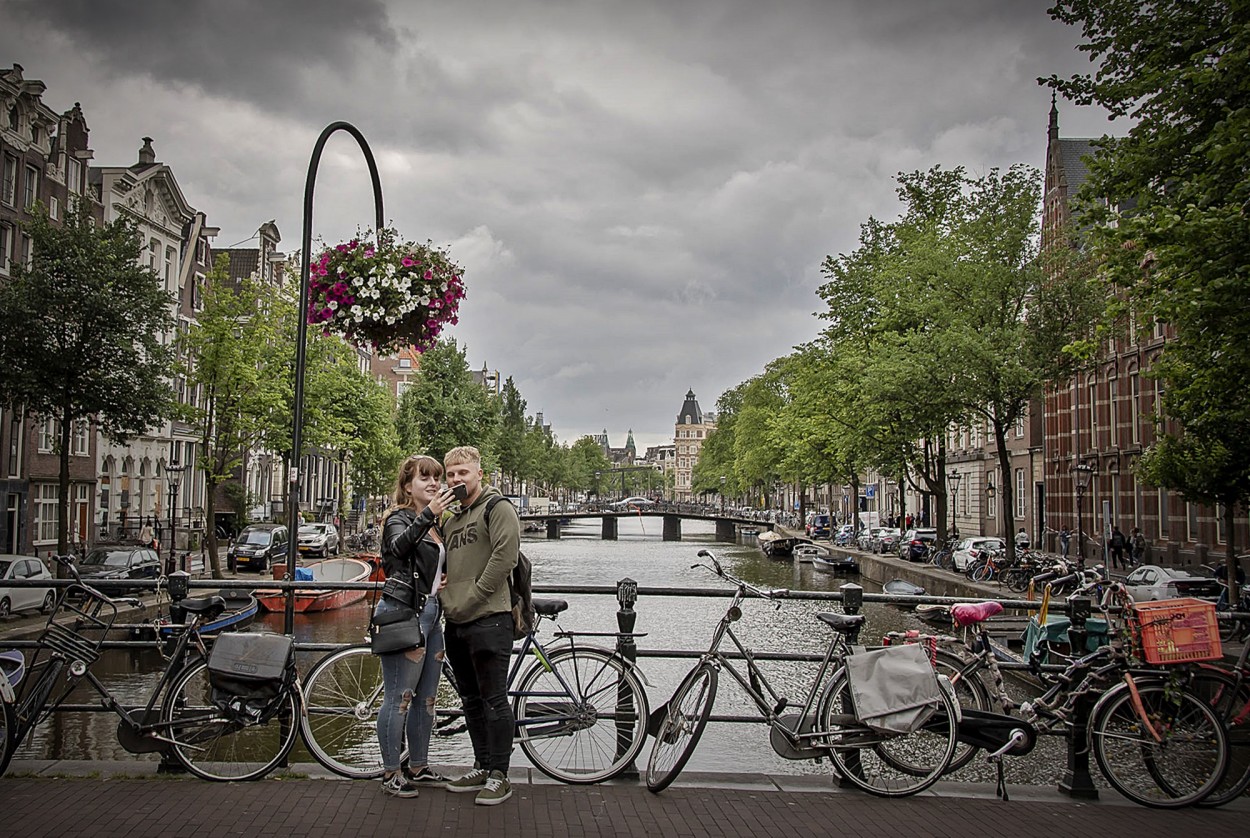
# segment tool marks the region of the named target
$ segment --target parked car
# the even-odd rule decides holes
[[[299,526],[298,534],[298,550],[302,553],[309,553],[324,557],[335,555],[339,552],[340,537],[334,525],[327,523],[312,523]]]
[[[987,550],[998,552],[1005,549],[1005,543],[1001,538],[985,536],[970,536],[962,539],[955,544],[952,551],[952,559],[954,570],[961,573],[965,571],[969,564],[979,559],[982,553]]]
[[[811,536],[811,527],[814,519],[818,513],[814,512],[809,512],[806,517],[804,526],[805,530],[805,534],[809,537]]]
[[[814,540],[823,538],[826,539],[830,538],[832,521],[829,514],[820,513],[814,516],[808,531],[808,536]]]
[[[155,579],[162,575],[162,565],[156,550],[149,546],[121,544],[93,548],[78,564],[79,575],[89,584],[98,581],[127,579],[132,580]],[[103,591],[109,595],[117,595],[124,589],[109,587]]]
[[[894,553],[898,550],[898,546],[901,535],[901,531],[897,528],[883,527],[877,529],[876,534],[870,547],[871,552],[878,554],[886,555]]]
[[[933,528],[914,528],[906,531],[901,539],[899,549],[899,557],[904,560],[915,561],[925,560],[929,546],[935,543],[938,539],[937,530]]]
[[[846,546],[851,543],[854,537],[854,528],[852,524],[849,523],[840,525],[838,529],[832,538],[833,543],[838,546]]]
[[[50,611],[56,601],[55,592],[52,588],[30,587],[7,587],[6,582],[13,580],[40,580],[53,578],[43,560],[37,557],[18,555],[0,555],[0,617],[7,617],[14,612],[36,609],[44,613]]]
[[[239,568],[243,566],[262,572],[268,569],[273,561],[285,561],[289,539],[287,527],[278,524],[262,523],[249,525],[242,530],[236,540],[228,549],[228,559],[232,559]]]
[[[1221,588],[1218,581],[1211,577],[1197,576],[1185,570],[1152,565],[1144,565],[1132,571],[1125,579],[1124,584],[1134,601],[1143,602],[1186,597],[1206,598],[1214,601],[1220,596]]]
[[[857,547],[862,551],[866,552],[870,552],[872,548],[872,543],[879,533],[881,528],[869,528],[865,527],[858,534],[856,540]]]

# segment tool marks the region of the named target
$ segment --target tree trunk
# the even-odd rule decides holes
[[[1000,473],[1001,501],[1000,524],[1003,528],[1006,560],[1009,565],[1016,559],[1014,514],[1014,487],[1011,480],[1010,456],[1006,446],[1006,425],[995,418],[991,418],[997,451],[998,466]]]
[[[59,517],[57,529],[57,554],[63,556],[68,554],[68,529],[70,509],[70,484],[69,469],[70,441],[72,433],[72,422],[69,418],[68,406],[62,406],[59,433],[60,440],[58,485],[59,493],[58,501],[59,509]],[[61,575],[58,567],[55,574],[59,577]]]

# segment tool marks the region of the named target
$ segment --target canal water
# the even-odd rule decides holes
[[[602,541],[597,519],[566,526],[559,541],[527,537],[522,548],[534,564],[534,584],[558,586],[613,585],[628,576],[642,587],[703,587],[727,589],[727,585],[703,569],[692,568],[700,548],[712,549],[729,571],[760,586],[812,591],[835,591],[844,583],[858,579],[815,572],[811,566],[768,560],[754,544],[717,543],[711,522],[683,521],[683,542],[662,542],[660,519],[621,519],[618,541]],[[750,598],[733,630],[755,652],[825,652],[830,630],[814,616],[820,610],[840,610],[835,603],[804,601],[769,602]],[[728,602],[727,598],[662,597],[643,594],[636,605],[639,648],[704,651]],[[829,773],[828,764],[786,760],[773,753],[764,724],[712,722],[689,763],[688,770],[784,773]],[[57,713],[40,727],[16,755],[16,759],[132,760],[116,740],[116,717],[111,713]],[[158,679],[164,663],[155,651],[110,650],[93,669],[125,703],[142,704]],[[297,642],[352,643],[363,640],[369,607],[363,602],[340,610],[313,615],[296,615]],[[570,608],[558,620],[561,628],[577,631],[615,631],[618,605],[613,596],[569,595]],[[667,699],[694,661],[643,657],[638,661],[648,682],[647,691],[653,709]],[[800,708],[818,665],[765,661],[760,664],[775,690]],[[907,611],[871,602],[863,607],[868,619],[861,639],[869,643],[889,630],[929,628]],[[1009,765],[1009,780],[1051,781],[1062,766],[1060,743],[1042,743],[1041,754]],[[430,753],[435,764],[468,765],[473,761],[467,734],[435,738]],[[719,715],[754,715],[755,708],[727,674],[721,677],[715,712]],[[975,760],[957,778],[992,780],[992,772]],[[280,613],[260,618],[251,630],[282,630]],[[305,653],[298,664],[307,673],[322,653]],[[445,684],[442,706],[459,706]],[[291,760],[295,762],[311,761],[300,744]],[[81,703],[92,700],[90,691],[81,691],[71,700]],[[524,756],[517,747],[513,764],[524,764]],[[649,752],[649,742],[638,758],[643,764]]]

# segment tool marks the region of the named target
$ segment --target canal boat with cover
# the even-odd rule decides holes
[[[903,579],[899,578],[895,578],[885,583],[883,587],[885,593],[894,595],[905,596],[921,596],[925,594],[925,588]]]

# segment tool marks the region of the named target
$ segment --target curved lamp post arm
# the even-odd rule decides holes
[[[379,174],[374,156],[362,133],[354,126],[344,121],[335,121],[322,131],[314,147],[308,169],[304,194],[299,297],[295,370],[293,423],[288,494],[288,534],[286,580],[293,579],[298,553],[299,487],[303,440],[304,376],[306,361],[307,315],[315,181],[322,153],[329,138],[338,131],[345,131],[355,138],[367,162],[372,184],[375,208],[375,233],[384,226],[383,200]],[[287,590],[284,630],[288,634],[293,632],[294,591]]]

